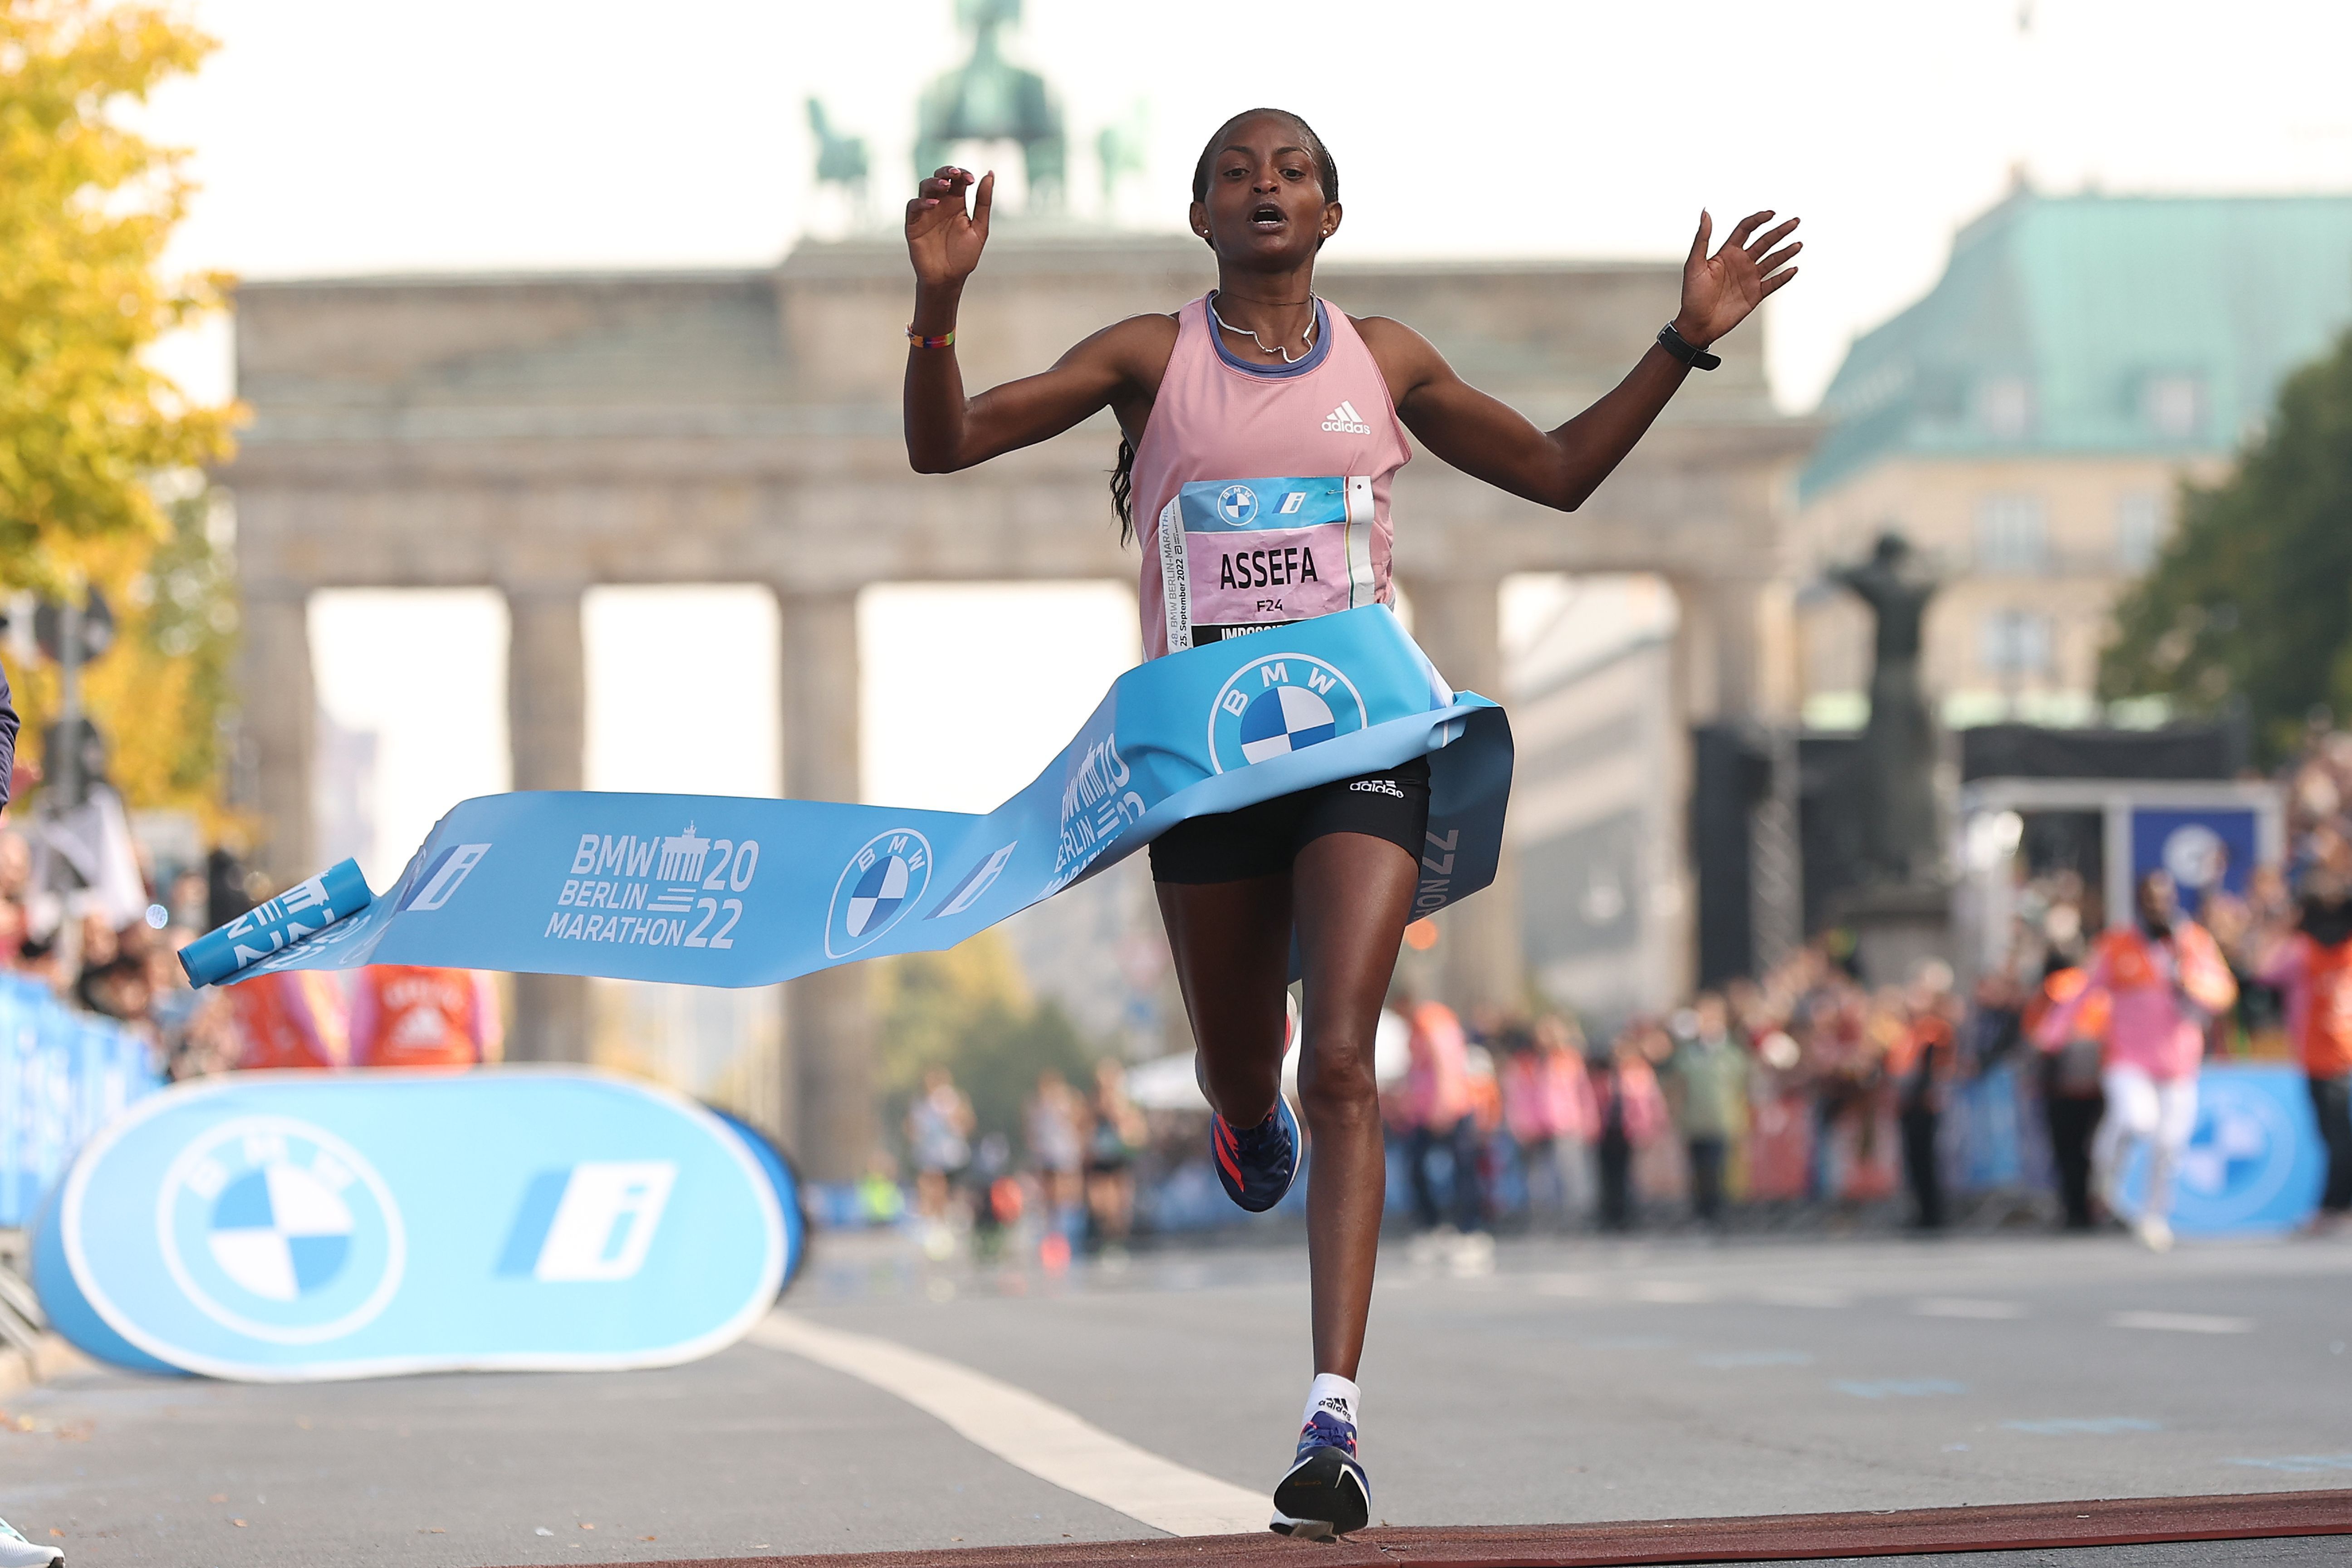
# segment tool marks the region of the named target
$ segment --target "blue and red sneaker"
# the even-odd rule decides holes
[[[1303,1429],[1293,1466],[1277,1485],[1273,1495],[1274,1515],[1269,1527],[1276,1532],[1309,1539],[1325,1539],[1362,1530],[1370,1520],[1369,1481],[1357,1456],[1357,1434],[1354,1425],[1324,1409],[1317,1409]]]
[[[1250,1212],[1265,1212],[1278,1204],[1289,1190],[1298,1172],[1300,1135],[1297,1121],[1285,1099],[1278,1092],[1275,1109],[1258,1126],[1237,1132],[1223,1117],[1213,1112],[1211,1136],[1213,1161],[1225,1191],[1236,1205]]]

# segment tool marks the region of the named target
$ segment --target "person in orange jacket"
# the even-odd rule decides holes
[[[2260,965],[2260,979],[2286,993],[2288,1031],[2301,1058],[2328,1160],[2319,1209],[2306,1227],[2311,1234],[2324,1235],[2340,1228],[2352,1210],[2352,889],[2332,873],[2318,870],[2306,877],[2298,927],[2270,947]]]
[[[349,1060],[348,1010],[337,976],[323,971],[290,970],[246,979],[226,988],[240,1044],[235,1066],[239,1069],[325,1069],[343,1067]]]
[[[354,1067],[467,1066],[498,1059],[503,1041],[499,1005],[489,976],[482,971],[384,963],[363,967],[355,973],[350,1030],[350,1060]]]
[[[2110,1005],[2104,993],[2088,994],[2087,971],[2054,952],[2050,956],[2042,983],[2026,1006],[2023,1027],[2041,1053],[2042,1099],[2063,1211],[2063,1227],[2070,1231],[2089,1231],[2096,1223],[2091,1201],[2091,1145],[2105,1106],[2101,1083]],[[2042,1035],[2040,1026],[2052,1012],[2082,997],[2064,1040],[2050,1041]]]

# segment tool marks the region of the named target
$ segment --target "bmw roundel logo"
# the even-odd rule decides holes
[[[378,1316],[397,1290],[406,1263],[405,1228],[390,1192],[373,1166],[348,1143],[318,1127],[288,1117],[250,1117],[214,1126],[179,1152],[163,1176],[156,1216],[166,1270],[191,1303],[218,1324],[253,1339],[282,1344],[318,1343],[346,1336]]]
[[[1308,656],[1292,653],[1266,655],[1252,661],[1231,677],[1218,693],[1210,720],[1209,746],[1212,762],[1218,772],[1266,761],[1366,728],[1368,719],[1365,704],[1355,686],[1337,667]]]
[[[2263,1209],[2284,1188],[2294,1170],[2298,1131],[2276,1100],[2228,1079],[2210,1076],[2200,1086],[2198,1119],[2192,1136],[2179,1161],[2177,1180],[2181,1190],[2205,1205],[2214,1224],[2239,1223]]]
[[[1224,523],[1239,528],[1246,526],[1255,520],[1258,511],[1258,500],[1254,489],[1244,484],[1235,483],[1226,486],[1219,494],[1217,503],[1218,515]]]
[[[825,942],[827,955],[839,960],[878,941],[913,909],[928,887],[933,858],[926,837],[912,828],[899,828],[876,835],[853,856],[838,879],[828,914]]]

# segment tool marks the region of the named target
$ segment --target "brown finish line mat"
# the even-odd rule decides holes
[[[1336,1542],[1307,1542],[1265,1534],[777,1557],[709,1559],[643,1563],[638,1568],[1072,1568],[1081,1564],[1188,1565],[1192,1568],[1254,1568],[1278,1563],[1333,1568],[1378,1563],[1395,1568],[1596,1568],[1640,1564],[1728,1563],[2352,1534],[2352,1489],[2276,1493],[2114,1500],[1915,1510],[1566,1525],[1371,1529]]]

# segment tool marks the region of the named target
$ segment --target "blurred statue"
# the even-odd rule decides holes
[[[1880,885],[1923,887],[1939,880],[1941,857],[1933,786],[1934,733],[1920,676],[1922,625],[1927,605],[1940,584],[1903,536],[1891,531],[1881,535],[1867,561],[1830,573],[1831,577],[1868,603],[1875,615],[1874,658],[1870,688],[1870,714],[1862,742],[1860,795],[1864,859],[1870,882]]]
[[[1143,100],[1138,100],[1122,123],[1105,126],[1097,136],[1097,149],[1100,181],[1102,217],[1108,222],[1116,216],[1118,186],[1124,178],[1144,174],[1148,133],[1148,108]]]
[[[933,80],[920,99],[914,163],[919,182],[947,163],[951,147],[959,142],[1011,140],[1023,147],[1030,210],[1049,211],[1059,208],[1064,190],[1066,152],[1062,114],[1042,76],[1006,62],[998,44],[999,30],[1019,23],[1021,0],[957,0],[958,21],[974,33],[973,52],[965,65]]]
[[[838,185],[848,193],[858,208],[864,208],[869,169],[866,140],[838,133],[830,125],[829,119],[820,100],[812,95],[805,102],[810,127],[819,145],[815,174],[820,184]]]

